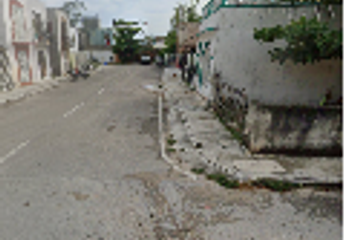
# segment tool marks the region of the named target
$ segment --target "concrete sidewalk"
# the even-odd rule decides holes
[[[269,178],[294,182],[298,183],[321,184],[337,184],[342,183],[342,158],[306,157],[293,157],[278,155],[259,155],[255,156],[249,153],[247,149],[239,144],[237,140],[233,139],[231,135],[219,121],[211,111],[206,110],[206,101],[195,92],[191,91],[180,79],[180,71],[175,68],[167,68],[164,72],[162,79],[164,91],[164,108],[168,109],[165,129],[167,133],[165,133],[170,150],[172,159],[185,169],[189,169],[200,166],[206,167],[210,172],[222,172],[240,181],[240,182],[265,178]],[[167,139],[173,139],[172,144]]]
[[[59,83],[64,81],[68,81],[70,77],[66,76],[62,76],[54,79],[44,80],[40,82],[36,82],[31,85],[27,86],[18,87],[12,90],[13,91],[4,92],[0,92],[0,106],[11,102],[19,101],[42,92],[53,88],[58,87]],[[90,72],[91,76],[95,73],[103,70],[103,66],[99,66],[97,69]]]
[[[18,87],[11,91],[5,92],[1,92],[0,95],[0,105],[5,104],[11,102],[18,101],[23,99],[53,88],[58,86],[60,81],[65,80],[63,79],[54,79],[56,80],[50,79],[52,80],[44,80],[41,82],[31,84],[33,85]]]

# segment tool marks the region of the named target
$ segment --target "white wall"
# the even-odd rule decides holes
[[[68,52],[68,55],[67,55],[62,51],[61,50],[62,41],[61,40],[61,33],[62,35],[61,28],[61,20],[62,18],[66,19],[66,25],[68,37],[70,34],[70,28],[69,21],[67,16],[63,11],[59,10],[56,11],[57,22],[58,26],[57,25],[58,33],[58,45],[57,45],[59,53],[60,53],[61,57],[61,73],[64,74],[65,74],[68,69],[69,71],[70,63],[70,57]]]
[[[113,62],[115,58],[115,57],[112,51],[108,50],[95,50],[89,51],[91,50],[86,50],[82,52],[84,52],[90,56],[91,53],[92,55],[92,57],[97,59],[102,63],[106,62],[110,62],[110,57],[113,57]]]
[[[43,1],[39,0],[27,0],[27,13],[30,15],[28,16],[31,20],[32,18],[32,11],[34,11],[41,14],[41,18],[42,20],[46,20],[47,19],[47,15],[46,6]]]
[[[70,31],[69,31],[70,36],[70,40],[71,42],[72,38],[76,38],[75,39],[74,43],[72,47],[70,47],[70,52],[78,52],[79,50],[79,37],[78,30],[75,28],[70,27]]]
[[[257,100],[267,104],[294,104],[317,105],[329,87],[332,91],[333,97],[339,97],[342,93],[342,74],[341,70],[342,66],[341,61],[337,60],[324,61],[314,65],[304,65],[300,64],[296,65],[288,61],[283,67],[277,62],[271,63],[268,51],[276,46],[284,46],[283,42],[260,44],[253,38],[254,28],[272,27],[278,24],[284,24],[288,22],[293,18],[297,19],[304,14],[308,17],[315,16],[314,7],[302,7],[297,9],[285,8],[252,9],[248,8],[223,8],[202,23],[200,30],[203,30],[208,27],[220,27],[215,36],[211,38],[211,47],[212,55],[215,59],[215,71],[221,72],[222,80],[232,86],[241,89],[245,87],[249,100]],[[330,18],[331,26],[338,28],[341,24],[342,15],[340,9],[334,7],[335,19]],[[325,20],[329,19],[328,14],[322,12],[321,19]],[[202,76],[207,80],[209,78]]]
[[[4,10],[9,8],[6,8],[6,4],[5,1],[0,1],[0,46],[4,46],[6,42],[6,27],[5,18],[7,18],[7,12],[8,11]]]
[[[77,52],[76,55],[76,61],[78,67],[79,65],[79,67],[88,62],[90,58],[90,56],[89,52],[79,51],[81,52]]]

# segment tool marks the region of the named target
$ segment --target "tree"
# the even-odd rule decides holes
[[[308,19],[306,17],[302,17],[297,21],[293,21],[284,27],[279,25],[275,27],[259,29],[254,29],[254,38],[261,42],[273,42],[274,40],[281,39],[285,40],[287,44],[285,48],[275,48],[268,52],[271,56],[272,61],[277,60],[282,64],[288,59],[292,60],[295,63],[314,63],[322,60],[336,58],[342,59],[342,30],[334,30],[330,29],[328,23],[318,21],[316,18]]]
[[[196,10],[196,5],[192,5],[187,8],[187,22],[200,22],[202,18],[203,17],[199,16]]]
[[[76,0],[74,1],[68,1],[64,3],[61,9],[67,14],[70,20],[70,26],[75,28],[80,21],[82,16],[82,11],[87,9],[86,8],[85,5],[83,1]]]
[[[175,53],[176,51],[177,37],[176,30],[171,30],[168,34],[166,38],[165,39],[165,45],[167,46],[165,50],[166,53]]]
[[[196,6],[197,5],[193,4],[190,6],[189,6],[186,4],[179,4],[178,6],[174,8],[175,12],[170,21],[172,29],[177,29],[180,23],[187,22],[197,22],[201,21],[202,17],[198,15],[197,11],[196,10]]]
[[[195,0],[197,1],[191,1],[191,5],[189,6],[186,4],[180,4],[176,7],[173,9],[175,10],[174,14],[170,20],[171,27],[171,31],[168,34],[165,40],[165,45],[166,43],[167,47],[165,50],[166,53],[174,53],[176,52],[177,42],[177,35],[178,27],[179,27],[181,23],[194,22],[200,22],[202,18],[197,12],[196,10],[196,6],[199,2],[199,0]]]
[[[113,20],[113,26],[115,29],[115,33],[113,36],[115,40],[115,44],[112,49],[115,54],[118,54],[119,57],[122,62],[128,62],[134,60],[135,57],[138,52],[139,48],[139,41],[133,38],[137,35],[135,34],[139,33],[141,30],[140,26],[139,28],[135,26],[139,24],[136,22],[131,22],[120,19],[121,20],[115,21],[117,20]]]

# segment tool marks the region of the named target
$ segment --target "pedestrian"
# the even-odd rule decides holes
[[[185,81],[185,76],[187,60],[187,54],[184,52],[183,52],[179,62],[179,65],[182,71],[182,80]]]

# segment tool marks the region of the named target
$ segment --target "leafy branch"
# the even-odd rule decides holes
[[[70,26],[75,28],[80,21],[82,16],[82,11],[87,10],[84,1],[75,0],[73,1],[66,1],[61,8],[68,16],[70,20]]]
[[[288,45],[284,48],[275,48],[269,51],[272,61],[279,60],[282,65],[287,59],[289,59],[296,63],[312,63],[326,59],[338,58],[342,59],[342,30],[331,30],[327,23],[319,22],[315,17],[309,20],[302,16],[298,21],[293,20],[289,25],[283,27],[279,25],[271,28],[255,29],[254,32],[254,39],[260,42],[273,42],[276,40],[285,40]]]

